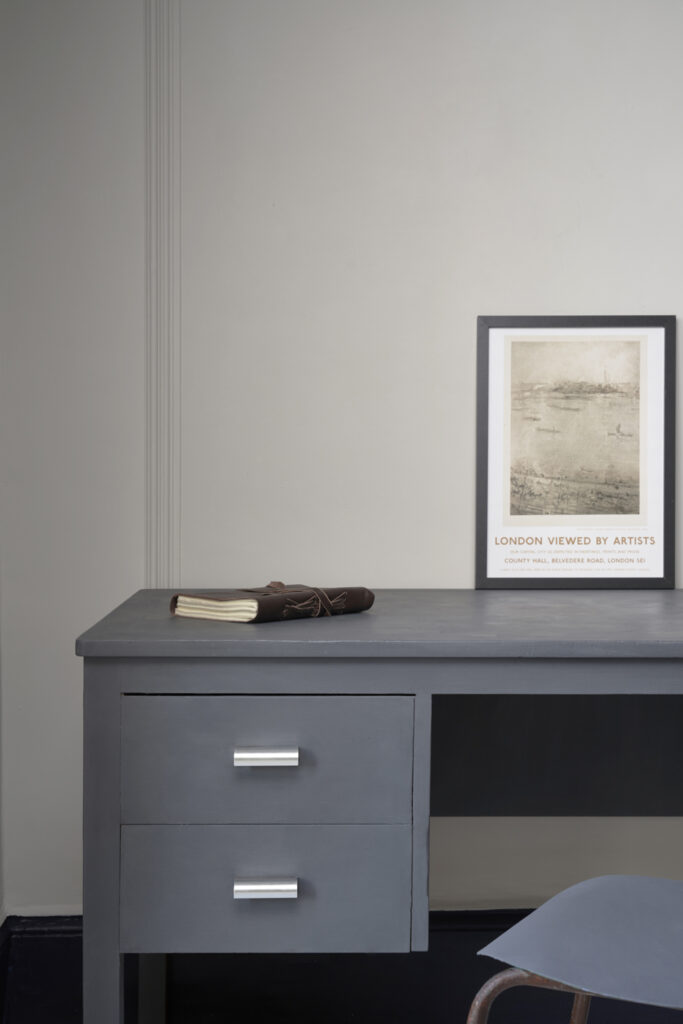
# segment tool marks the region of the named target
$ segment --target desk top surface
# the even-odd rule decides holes
[[[172,590],[140,590],[76,640],[76,654],[87,657],[354,658],[683,658],[683,591],[497,591],[404,589],[376,591],[376,600],[370,611],[328,618],[254,624],[236,624],[176,618],[168,611]]]

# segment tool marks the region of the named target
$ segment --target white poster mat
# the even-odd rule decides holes
[[[487,576],[494,578],[659,578],[663,576],[664,412],[664,328],[561,328],[498,328],[489,330]],[[637,463],[629,483],[625,483],[608,458],[611,451],[616,463],[637,449]],[[595,366],[602,352],[612,355],[599,380]],[[615,379],[633,372],[633,353],[637,353],[637,383]],[[631,421],[622,425],[618,402],[629,406]],[[532,458],[519,458],[520,439],[525,441]],[[607,451],[604,474],[597,460]],[[520,480],[527,493],[519,504]],[[627,511],[604,511],[611,504]],[[621,390],[630,392],[628,404],[624,399]],[[572,379],[563,385],[562,372]],[[631,353],[628,367],[623,352]]]

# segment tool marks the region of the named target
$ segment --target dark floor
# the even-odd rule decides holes
[[[482,982],[498,969],[493,961],[476,956],[476,950],[492,939],[501,929],[458,924],[457,915],[433,915],[429,952],[406,955],[292,956],[174,956],[169,958],[167,1024],[257,1024],[262,1021],[271,1024],[344,1024],[350,1022],[381,1024],[464,1024],[471,999]],[[14,933],[11,940],[3,1024],[80,1024],[81,940],[75,929],[72,934]],[[570,996],[530,990],[519,990],[502,994],[491,1016],[491,1024],[569,1024]],[[682,1024],[680,1013],[596,1000],[591,1013],[590,1024]]]

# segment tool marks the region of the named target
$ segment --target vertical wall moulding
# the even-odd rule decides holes
[[[180,0],[145,0],[146,60],[146,424],[145,577],[147,587],[173,587],[180,583],[181,409],[180,375],[181,371],[181,233],[180,185],[181,163],[180,134],[181,129],[180,42]]]

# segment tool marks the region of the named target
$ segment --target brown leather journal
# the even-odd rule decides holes
[[[364,587],[332,588],[319,588],[300,584],[286,585],[282,582],[272,581],[266,587],[229,590],[215,590],[204,592],[181,592],[174,594],[171,600],[170,609],[176,616],[234,622],[260,622],[312,617],[322,617],[363,611],[371,607],[375,596],[372,591]]]

